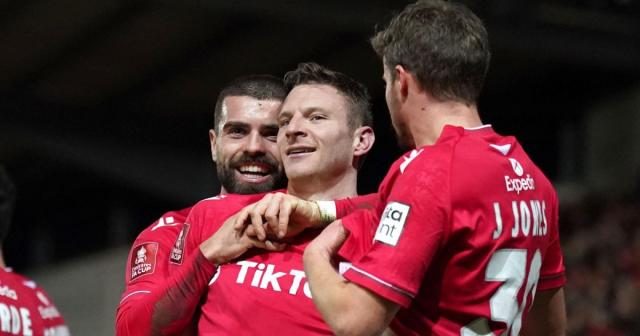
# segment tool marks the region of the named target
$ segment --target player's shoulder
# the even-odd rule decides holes
[[[207,212],[213,210],[227,210],[233,208],[242,207],[258,201],[264,197],[267,193],[259,193],[255,194],[222,194],[215,196],[206,198],[196,203],[191,209],[191,213],[198,213]]]
[[[174,210],[166,212],[143,230],[136,239],[136,241],[149,240],[153,240],[160,236],[177,232],[181,230],[192,208],[192,206],[178,210]]]
[[[17,301],[17,293],[23,295],[26,293],[30,293],[34,295],[38,294],[38,297],[43,300],[41,297],[48,299],[48,296],[44,290],[32,279],[24,275],[15,272],[9,268],[3,268],[0,272],[0,278],[1,282],[0,287],[0,291],[4,293],[4,295],[9,297],[14,296]]]

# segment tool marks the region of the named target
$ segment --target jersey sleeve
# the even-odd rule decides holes
[[[448,157],[438,153],[430,153],[425,150],[420,156],[404,167],[389,189],[385,207],[379,218],[369,216],[363,220],[377,219],[379,223],[368,224],[374,226],[373,243],[365,255],[353,262],[344,275],[346,279],[366,288],[387,299],[405,307],[409,306],[412,299],[417,295],[425,273],[438,249],[442,245],[449,219]]]
[[[347,239],[345,241],[338,252],[339,257],[348,262],[352,262],[357,260],[363,256],[371,249],[373,242],[373,238],[379,218],[375,211],[370,209],[359,209],[341,219],[343,227],[345,228],[348,233]]]
[[[173,264],[184,263],[185,254],[176,259],[177,253],[185,245],[179,243],[184,241],[184,236],[189,227],[185,224],[190,208],[179,211],[170,212],[164,215],[141,233],[135,240],[128,257],[126,266],[125,277],[126,288],[116,312],[116,331],[117,335],[138,334],[147,334],[151,329],[153,308],[165,289]]]
[[[552,216],[547,224],[550,231],[549,233],[550,239],[546,254],[543,260],[540,272],[540,276],[537,288],[539,290],[547,290],[557,288],[562,286],[566,283],[566,279],[562,251],[560,246],[559,229],[559,221],[557,196],[554,192]]]
[[[48,294],[44,289],[37,287],[35,290],[35,294],[37,298],[36,302],[42,305],[39,309],[40,314],[43,320],[44,333],[45,335],[60,336],[66,336],[70,335],[70,331],[58,309]]]
[[[374,209],[378,208],[381,202],[378,193],[373,193],[365,195],[349,198],[340,199],[334,201],[336,209],[336,218],[341,218],[359,209]]]

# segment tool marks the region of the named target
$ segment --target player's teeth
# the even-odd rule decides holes
[[[242,166],[240,170],[244,173],[266,173],[266,170],[259,166],[252,165],[250,166]]]

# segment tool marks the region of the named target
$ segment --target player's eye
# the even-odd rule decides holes
[[[309,120],[314,121],[322,120],[327,119],[326,117],[320,114],[314,114],[309,117]]]
[[[244,135],[247,133],[245,129],[241,127],[231,127],[227,130],[227,134],[234,137],[239,137]]]
[[[268,140],[271,141],[275,142],[277,140],[278,130],[279,129],[269,129],[262,133],[262,136]]]
[[[279,125],[279,127],[284,127],[288,125],[290,121],[290,119],[288,119],[282,118],[284,119],[280,119],[278,123]]]

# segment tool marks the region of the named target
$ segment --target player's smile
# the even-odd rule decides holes
[[[246,162],[236,166],[235,171],[239,181],[250,183],[254,183],[258,184],[266,181],[271,178],[271,174],[274,170],[273,165],[267,163],[259,162]]]
[[[316,149],[312,147],[304,146],[291,146],[286,150],[285,154],[286,154],[288,158],[294,159],[303,158],[310,155],[312,153],[316,151]]]

